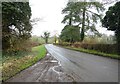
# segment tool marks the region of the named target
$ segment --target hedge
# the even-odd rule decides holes
[[[118,54],[117,46],[119,45],[115,44],[93,44],[79,43],[73,43],[75,44],[67,43],[60,43],[55,45],[67,46],[71,46],[77,48],[82,48],[86,49],[99,51],[104,53],[113,54]]]

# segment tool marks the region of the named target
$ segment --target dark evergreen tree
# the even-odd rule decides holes
[[[3,50],[7,50],[7,51],[11,50],[9,51],[15,50],[15,51],[23,45],[21,44],[25,42],[24,41],[28,39],[31,35],[31,33],[32,27],[30,22],[31,14],[31,9],[29,5],[29,2],[3,2],[2,5],[2,39],[3,47],[2,45]]]
[[[115,31],[115,34],[118,46],[118,51],[120,55],[120,2],[118,2],[113,6],[109,7],[108,11],[107,11],[105,16],[102,21],[103,27],[106,27],[108,30]]]

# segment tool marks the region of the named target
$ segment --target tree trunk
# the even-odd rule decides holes
[[[84,39],[84,34],[85,22],[85,6],[83,9],[83,18],[82,23],[81,36],[81,43]]]
[[[69,24],[71,27],[72,23],[72,17],[70,17],[69,20]],[[71,11],[70,14],[71,15],[72,15]]]

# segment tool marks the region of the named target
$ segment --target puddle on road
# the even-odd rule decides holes
[[[61,62],[59,61],[58,60],[58,65],[61,66]]]
[[[54,66],[50,68],[49,69],[46,74],[45,81],[46,82],[73,82],[74,81],[72,77],[64,72],[62,67],[58,65],[59,66]]]
[[[47,56],[50,56],[50,53],[47,53]]]
[[[74,81],[72,77],[71,76],[67,76],[69,75],[65,73],[61,65],[60,61],[55,60],[51,60],[50,63],[54,65],[50,66],[50,67],[47,72],[46,75],[45,80],[44,78],[45,82],[47,81],[52,82],[70,82]]]
[[[62,67],[58,66],[55,66],[51,69],[53,69],[53,71],[60,73],[64,72],[63,71]]]
[[[56,60],[53,60],[49,61],[54,63],[55,62],[59,62]]]
[[[58,64],[58,61],[56,60],[48,60],[44,62],[49,63],[53,64],[52,63]]]
[[[47,54],[45,58],[44,58],[40,61],[39,61],[35,64],[26,70],[22,71],[22,72],[11,79],[7,81],[12,81],[16,82],[20,81],[25,82],[72,82],[74,81],[72,76],[68,75],[69,73],[67,74],[61,65],[61,62],[56,59],[53,57],[48,53]]]
[[[41,73],[44,73],[42,74],[41,75],[38,79],[37,81],[40,82],[72,82],[73,80],[73,78],[67,74],[66,74],[61,65],[61,62],[56,59],[53,57],[48,53],[47,54],[47,58],[45,59],[43,65],[45,62],[45,65],[49,68],[44,69]]]
[[[62,67],[61,64],[62,63],[53,57],[48,53],[47,52],[47,57],[43,63],[44,65],[44,63],[49,67],[47,68],[43,71],[42,70],[43,75],[42,73],[39,79],[38,77],[38,82],[73,82],[74,80],[74,78],[66,73],[65,72]]]

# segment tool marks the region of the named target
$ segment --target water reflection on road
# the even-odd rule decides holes
[[[61,66],[62,66],[66,73],[70,73],[68,74],[73,77],[75,81],[80,82],[118,82],[118,60],[113,59],[105,57],[89,54],[76,51],[70,50],[56,46],[51,44],[47,44],[46,47],[49,53],[55,58],[61,62]]]

